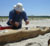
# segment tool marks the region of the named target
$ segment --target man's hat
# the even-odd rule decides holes
[[[17,11],[21,12],[24,11],[23,4],[21,3],[17,3],[17,5],[14,5],[14,9]]]

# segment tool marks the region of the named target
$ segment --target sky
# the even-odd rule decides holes
[[[9,16],[9,12],[14,8],[12,7],[18,3],[18,2],[22,3],[25,10],[27,14],[28,15],[41,16],[41,15],[46,16],[50,16],[50,0],[0,0],[0,16]]]

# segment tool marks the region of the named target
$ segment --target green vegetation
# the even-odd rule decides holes
[[[50,19],[50,16],[28,16],[29,19]],[[2,18],[6,19],[9,17],[7,16],[0,16],[0,19],[4,19]]]
[[[50,16],[28,16],[29,19],[50,19]]]
[[[6,18],[5,19],[9,17],[7,16],[0,16],[0,19]]]
[[[50,18],[50,16],[27,16],[30,18]]]

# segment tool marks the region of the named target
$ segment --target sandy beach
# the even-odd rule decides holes
[[[8,43],[3,46],[48,46],[48,41],[50,38],[50,33],[44,35],[42,35],[44,36],[40,35],[37,37],[25,40],[18,42],[12,43]],[[22,27],[30,27],[28,28],[35,27],[36,29],[37,26],[44,27],[50,27],[50,19],[43,19],[41,20],[30,20],[29,19],[30,23],[29,25],[25,25],[25,23],[26,22],[22,21],[23,22]],[[7,20],[3,22],[1,21],[0,20],[0,25],[5,26],[7,26],[6,21],[7,23]],[[41,40],[42,40],[42,41],[41,42]],[[44,44],[44,42],[45,42],[45,43]]]

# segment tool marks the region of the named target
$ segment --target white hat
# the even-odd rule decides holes
[[[17,3],[17,5],[14,5],[14,9],[17,11],[21,11],[20,12],[24,11],[24,9],[22,3]]]

